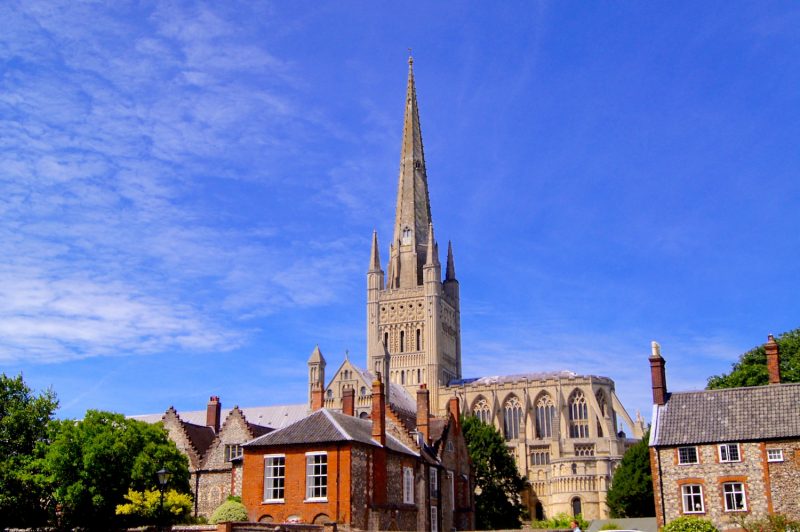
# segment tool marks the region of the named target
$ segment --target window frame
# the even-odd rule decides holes
[[[694,465],[700,463],[699,451],[697,446],[682,446],[677,448],[677,453],[678,465]],[[685,449],[686,450],[692,449],[694,453],[694,461],[684,461],[682,458],[681,451]]]
[[[741,450],[739,443],[728,443],[724,444],[718,444],[718,455],[720,463],[737,463],[742,461]],[[732,453],[730,452],[735,449],[736,458],[731,458]]]
[[[436,467],[430,467],[429,471],[430,487],[431,497],[438,496],[439,488],[438,475],[438,471]]]
[[[746,490],[744,482],[736,481],[726,482],[722,483],[723,507],[725,512],[747,512],[748,510]],[[742,508],[729,508],[729,496],[735,497],[737,494],[741,494]],[[730,492],[726,490],[729,487],[740,486],[740,491],[731,490]]]
[[[431,530],[431,532],[438,532],[438,509],[436,505],[431,505],[430,508]]]
[[[243,451],[241,443],[226,443],[223,448],[224,456],[224,461],[229,462],[243,457]],[[238,451],[235,453],[232,451]]]
[[[403,504],[414,504],[414,473],[413,468],[405,466],[403,469]]]
[[[327,459],[328,455],[327,451],[313,451],[305,453],[306,461],[305,481],[306,485],[304,502],[325,502],[329,499],[327,497],[328,479],[328,463]],[[323,475],[318,473],[311,468],[318,467],[324,465],[325,471]],[[324,477],[324,485],[320,485],[315,482],[311,483],[311,479],[319,479]],[[316,463],[317,457],[324,457],[324,464]],[[321,490],[325,495],[316,495],[313,490]]]
[[[785,462],[783,451],[783,449],[767,449],[767,462],[773,463],[778,462]],[[770,456],[771,453],[774,456]]]
[[[264,482],[262,498],[262,503],[281,503],[285,502],[286,461],[285,454],[269,454],[263,456],[264,462]],[[283,479],[282,485],[278,487],[274,486],[268,489],[275,490],[279,490],[283,496],[279,498],[267,498],[267,492],[268,488],[267,486],[268,460],[280,459],[284,460],[283,461],[282,465],[272,467],[282,467],[282,476],[268,477],[275,479]]]
[[[681,486],[681,492],[682,510],[683,514],[705,514],[705,509],[703,492],[703,488],[702,484],[685,484]],[[687,510],[687,498],[696,499],[694,498],[699,497],[700,509],[696,509]],[[686,488],[698,488],[698,493],[686,493]]]

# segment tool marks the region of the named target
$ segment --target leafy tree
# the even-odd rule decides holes
[[[571,529],[570,525],[573,521],[576,522],[581,530],[588,530],[589,526],[589,522],[584,519],[580,514],[576,516],[562,512],[546,520],[531,522],[529,528],[534,529],[550,530],[555,529]]]
[[[710,521],[690,516],[682,516],[670,522],[663,527],[662,532],[718,532],[718,530]]]
[[[479,529],[507,529],[520,527],[523,507],[520,501],[520,495],[527,482],[519,475],[515,462],[500,433],[492,426],[484,423],[471,415],[463,420],[463,429],[470,457],[472,461],[476,479],[476,524]]]
[[[619,518],[628,517],[649,517],[655,515],[655,510],[652,477],[650,466],[648,442],[649,438],[647,433],[642,439],[627,450],[614,474],[611,487],[607,493],[607,504],[613,517]]]
[[[173,489],[165,492],[163,502],[163,511],[161,504],[161,493],[156,490],[137,491],[132,489],[124,496],[128,503],[117,505],[116,514],[122,516],[128,516],[128,525],[135,525],[154,523],[163,516],[169,516],[169,519],[163,519],[171,523],[182,522],[189,518],[192,510],[192,497],[185,493],[181,493]]]
[[[225,522],[243,522],[249,520],[245,506],[234,498],[229,498],[215,509],[210,518],[209,522],[215,524]]]
[[[768,384],[768,373],[766,363],[766,354],[764,346],[760,345],[741,355],[736,363],[732,364],[732,368],[729,374],[716,375],[709,378],[707,388],[712,389],[764,385]],[[780,351],[780,365],[782,382],[800,382],[800,328],[783,333],[776,338]]]
[[[0,377],[0,523],[6,526],[25,527],[35,527],[44,524],[47,518],[48,496],[42,476],[37,473],[35,466],[36,458],[47,439],[47,427],[58,405],[55,393],[51,390],[47,390],[36,396],[24,382],[22,376],[9,377],[4,372]]]
[[[42,460],[42,468],[53,488],[54,497],[60,508],[59,527],[83,527],[96,530],[108,530],[120,526],[124,520],[116,516],[115,508],[124,503],[124,498],[130,489],[141,491],[158,489],[156,471],[163,467],[172,474],[167,487],[185,493],[189,492],[189,476],[187,459],[168,438],[162,427],[128,419],[120,414],[90,410],[82,421],[63,420],[52,424],[52,442]]]

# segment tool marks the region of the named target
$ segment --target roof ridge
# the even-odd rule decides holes
[[[672,395],[681,395],[701,393],[726,393],[741,390],[757,390],[761,389],[765,390],[776,389],[780,387],[800,387],[800,383],[786,382],[787,383],[768,384],[749,386],[743,386],[727,388],[706,389],[698,390],[686,390],[684,391],[668,392]]]
[[[327,408],[320,409],[343,437],[344,436],[348,441],[353,441],[354,439],[336,420],[331,412]]]

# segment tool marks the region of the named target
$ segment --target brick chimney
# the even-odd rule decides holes
[[[351,387],[346,387],[342,392],[342,412],[346,415],[350,416],[354,416],[355,412],[354,404],[355,402],[355,390]]]
[[[426,384],[422,383],[417,391],[416,404],[416,422],[417,430],[422,434],[423,440],[426,444],[430,444],[429,431],[430,408],[429,393]]]
[[[218,396],[211,396],[207,405],[206,426],[211,427],[214,431],[215,434],[219,432],[220,428],[221,408],[221,404]]]
[[[322,408],[324,403],[324,389],[321,383],[317,382],[312,383],[311,390],[311,410],[316,411]]]
[[[384,391],[384,384],[382,383],[380,374],[379,373],[372,385],[372,409],[371,413],[372,427],[372,439],[380,444],[385,447],[386,441],[385,413],[386,409]]]
[[[651,379],[653,403],[657,405],[664,405],[667,397],[667,391],[665,371],[665,361],[662,357],[660,351],[660,345],[654,341],[651,344],[652,353],[649,359],[651,370]]]
[[[454,426],[460,431],[461,428],[460,423],[460,402],[457,396],[452,396],[448,401],[448,411],[450,415],[454,418]]]
[[[769,334],[767,343],[765,345],[768,372],[769,376],[769,384],[781,384],[780,367],[780,360],[779,347],[772,334]]]

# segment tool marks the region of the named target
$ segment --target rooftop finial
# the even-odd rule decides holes
[[[408,62],[410,66],[413,65],[413,61],[412,48],[409,47],[408,50],[409,55]]]

